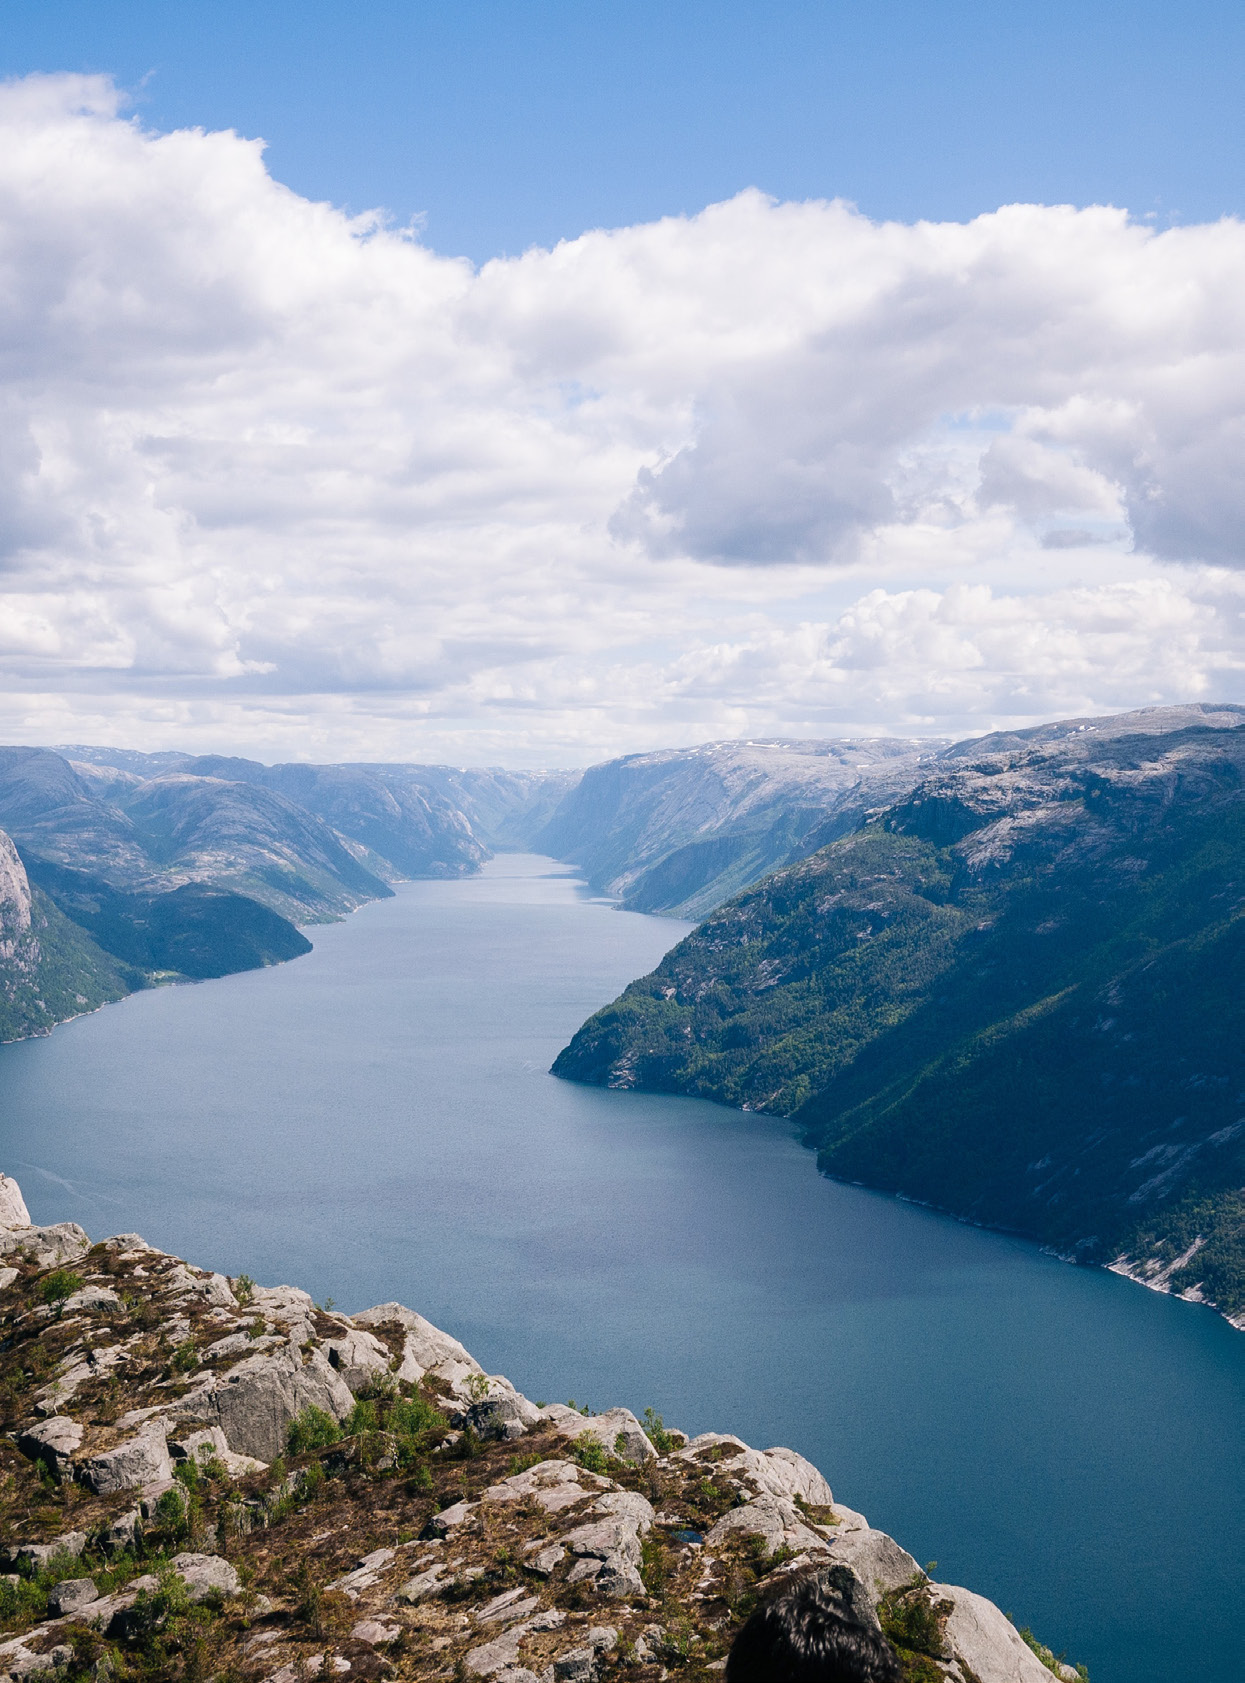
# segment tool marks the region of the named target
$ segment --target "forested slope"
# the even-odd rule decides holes
[[[647,976],[584,1025],[553,1067],[570,1079],[694,1094],[797,1119],[824,1170],[1036,1237],[1084,1260],[1119,1264],[1237,1313],[1245,1309],[1245,1040],[1245,729],[1194,726],[1151,734],[1093,729],[951,759],[879,818],[719,909]]]

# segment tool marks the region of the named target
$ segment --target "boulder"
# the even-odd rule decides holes
[[[750,1502],[729,1511],[718,1520],[704,1540],[708,1548],[723,1541],[734,1531],[761,1538],[769,1555],[784,1547],[797,1552],[824,1555],[830,1550],[827,1540],[809,1528],[792,1501],[765,1494]]]
[[[528,1428],[541,1423],[542,1413],[506,1379],[500,1376],[487,1376],[487,1389],[478,1375],[473,1375],[455,1385],[456,1392],[463,1400],[463,1406],[450,1414],[457,1425],[468,1426],[481,1438],[498,1438],[512,1440],[523,1435]]]
[[[157,1419],[147,1423],[139,1433],[112,1449],[91,1457],[78,1464],[78,1478],[98,1495],[139,1488],[152,1482],[170,1479],[172,1468],[162,1424]]]
[[[323,1347],[329,1361],[351,1392],[357,1394],[379,1376],[388,1376],[390,1369],[390,1355],[387,1347],[370,1332],[351,1327],[338,1336],[326,1340]]]
[[[40,1270],[47,1270],[79,1261],[91,1248],[89,1237],[77,1223],[64,1222],[44,1227],[32,1226],[13,1228],[0,1228],[0,1256],[19,1254]]]
[[[0,1173],[0,1228],[31,1227],[32,1223],[19,1184],[7,1175]]]
[[[73,1293],[61,1302],[62,1313],[93,1309],[97,1310],[111,1308],[120,1306],[120,1298],[116,1292],[106,1287],[90,1284]]]
[[[233,1596],[239,1592],[240,1582],[237,1571],[228,1561],[217,1555],[193,1553],[180,1553],[171,1560],[171,1568],[185,1581],[192,1602],[202,1601],[211,1594],[218,1593],[224,1596]]]
[[[1050,1683],[1051,1673],[1020,1637],[1015,1627],[993,1603],[969,1590],[935,1583],[930,1586],[936,1601],[952,1603],[945,1627],[946,1640],[953,1651],[975,1675],[980,1683]]]
[[[353,1406],[353,1395],[320,1351],[314,1351],[305,1362],[298,1351],[288,1348],[278,1352],[264,1353],[244,1359],[225,1374],[211,1378],[204,1387],[174,1406],[181,1411],[220,1427],[230,1450],[269,1463],[285,1452],[290,1422],[307,1406],[316,1406],[340,1421],[346,1418]]]
[[[224,1433],[220,1427],[209,1427],[180,1435],[175,1439],[170,1438],[168,1442],[169,1453],[174,1462],[183,1462],[193,1460],[201,1464],[230,1453]]]
[[[57,1616],[65,1616],[73,1614],[98,1599],[94,1581],[90,1577],[65,1579],[54,1586],[48,1593],[48,1609]]]
[[[104,1553],[110,1557],[121,1554],[135,1545],[141,1534],[140,1515],[139,1510],[135,1508],[120,1515],[104,1530],[99,1540]]]
[[[574,1440],[587,1435],[596,1438],[608,1454],[638,1465],[656,1457],[656,1452],[635,1415],[629,1409],[618,1407],[597,1415],[586,1416],[569,1407],[553,1404],[539,1410],[540,1416],[561,1434]]]
[[[836,1529],[831,1539],[831,1555],[833,1560],[849,1566],[869,1589],[875,1604],[885,1594],[924,1575],[916,1560],[885,1533],[871,1528],[847,1530],[840,1535]]]
[[[350,1317],[355,1326],[368,1327],[390,1324],[402,1327],[404,1334],[403,1356],[397,1372],[398,1379],[418,1384],[427,1373],[442,1378],[452,1385],[472,1373],[482,1373],[482,1369],[461,1343],[415,1312],[393,1301]]]
[[[732,1434],[702,1433],[676,1454],[679,1460],[711,1465],[715,1475],[749,1480],[757,1491],[788,1499],[798,1498],[812,1506],[830,1506],[833,1501],[831,1489],[819,1470],[810,1462],[793,1450],[777,1447],[761,1452],[754,1450]]]
[[[86,1532],[74,1531],[59,1536],[44,1544],[20,1544],[7,1549],[7,1559],[15,1565],[27,1560],[36,1570],[41,1570],[58,1557],[79,1558],[87,1546]]]
[[[571,1582],[591,1575],[600,1592],[615,1597],[643,1593],[643,1583],[639,1570],[642,1558],[641,1537],[653,1523],[654,1511],[645,1498],[631,1491],[612,1491],[601,1496],[593,1506],[594,1519],[574,1529],[560,1539],[580,1560],[570,1574]]]
[[[21,1432],[17,1438],[17,1448],[30,1459],[43,1461],[58,1482],[72,1475],[73,1457],[82,1443],[84,1432],[83,1426],[66,1415],[53,1415],[47,1419]]]

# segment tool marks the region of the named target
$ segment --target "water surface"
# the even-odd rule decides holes
[[[1245,1552],[1245,1338],[1213,1314],[1044,1257],[1033,1247],[820,1177],[785,1125],[695,1101],[596,1091],[552,1080],[547,1066],[584,1017],[653,964],[687,926],[619,912],[592,898],[564,867],[530,856],[501,856],[475,880],[410,884],[342,924],[313,930],[314,953],[277,969],[138,995],[38,1040],[0,1048],[0,1165],[20,1178],[35,1221],[76,1218],[95,1236],[127,1229],[205,1265],[299,1285],[350,1310],[397,1297],[457,1334],[489,1370],[505,1372],[534,1399],[655,1407],[685,1430],[732,1430],[759,1446],[786,1442],[817,1461],[838,1494],[950,1580],[978,1589],[1091,1669],[1094,1683],[1239,1683]]]

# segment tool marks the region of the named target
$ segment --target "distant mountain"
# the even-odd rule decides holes
[[[954,746],[906,796],[812,857],[778,872],[716,911],[649,975],[588,1021],[554,1063],[555,1074],[598,1084],[693,1094],[796,1119],[826,1172],[1032,1236],[1079,1260],[1112,1264],[1154,1285],[1212,1301],[1245,1323],[1245,709],[1188,708],[1076,722]]]
[[[265,765],[249,759],[80,747],[62,750],[0,747],[0,823],[21,885],[21,938],[0,938],[0,1038],[17,1038],[153,981],[209,978],[286,960],[311,950],[295,925],[340,917],[366,901],[391,895],[390,883],[407,878],[459,876],[478,870],[494,845],[525,847],[578,773],[519,773],[419,765]]]
[[[120,778],[152,779],[174,774],[243,784],[276,792],[329,824],[339,836],[363,849],[363,862],[387,880],[464,875],[478,870],[494,848],[527,848],[561,796],[579,779],[580,772],[513,772],[433,765],[368,763],[315,764],[294,762],[270,766],[241,757],[146,754],[96,747],[66,747],[58,750],[82,775],[88,771],[104,788],[121,789]]]
[[[567,793],[534,843],[539,850],[580,865],[594,886],[621,899],[626,909],[697,917],[774,868],[799,858],[856,827],[869,808],[885,805],[912,786],[943,743],[887,738],[858,740],[724,742],[626,757],[590,768]]]

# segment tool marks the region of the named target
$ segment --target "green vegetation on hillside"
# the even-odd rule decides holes
[[[1121,1254],[1170,1272],[1174,1290],[1199,1290],[1229,1313],[1245,1307],[1245,1138],[1241,1000],[1245,997],[1245,826],[1238,732],[1190,732],[1095,747],[1095,760],[1062,747],[1015,754],[940,777],[879,819],[721,908],[647,976],[585,1024],[554,1065],[555,1074],[599,1084],[686,1093],[795,1118],[826,1171],[1038,1238],[1084,1260],[1109,1261]]]
[[[0,979],[0,1043],[47,1032],[54,1024],[125,996],[137,983],[132,971],[105,952],[61,912],[47,896],[36,889],[32,891],[30,930],[15,945],[17,949],[4,965]]]

